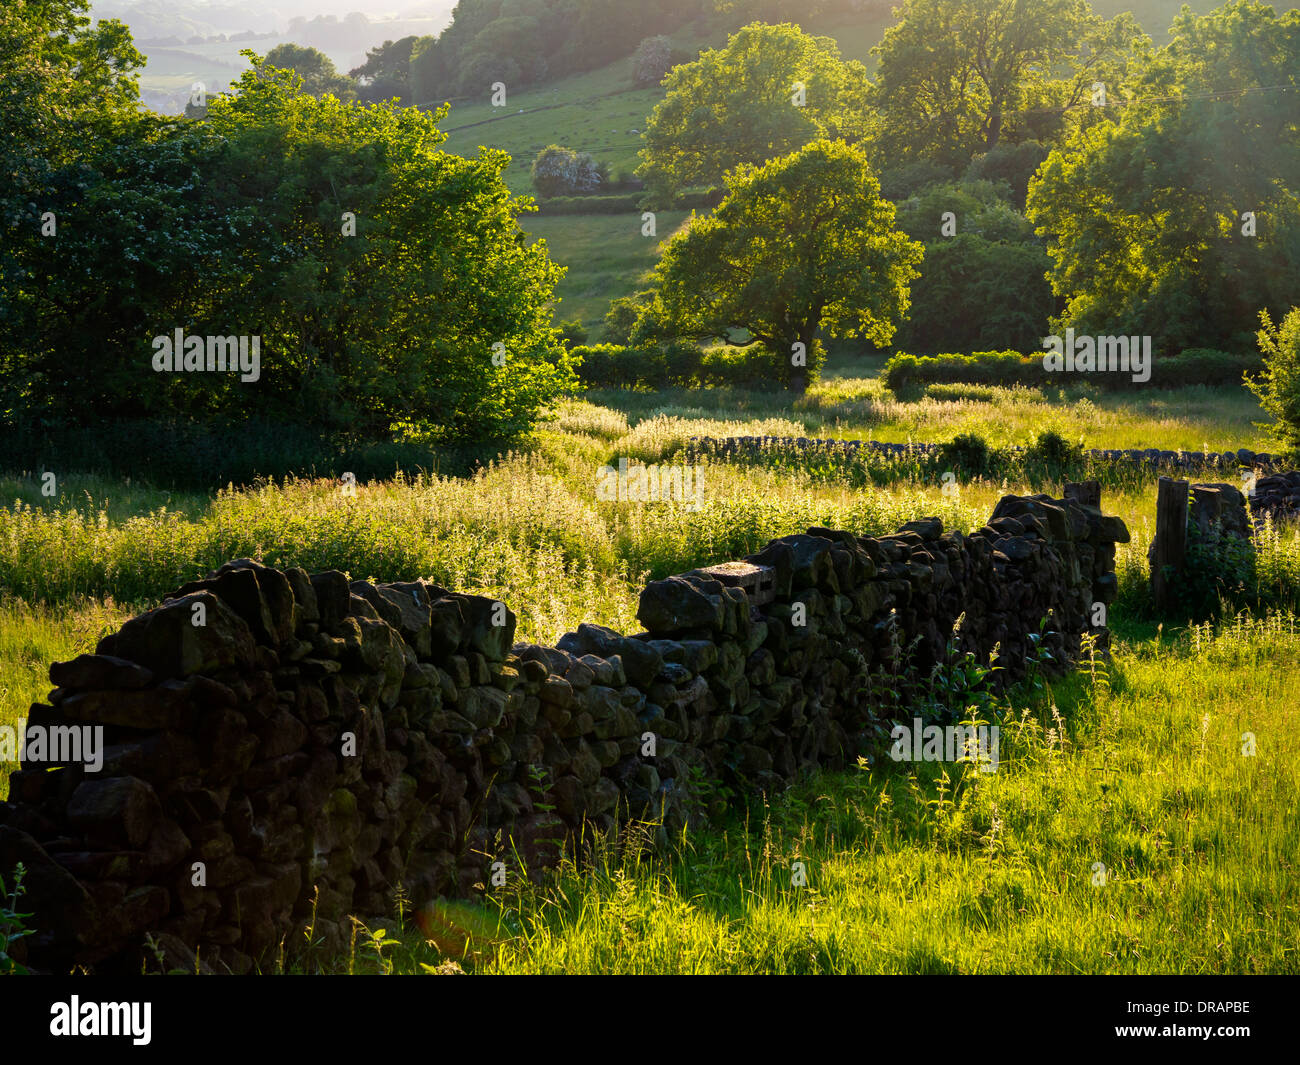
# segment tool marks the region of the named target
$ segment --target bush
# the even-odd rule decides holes
[[[1044,369],[1042,353],[1022,354],[1013,351],[920,356],[902,353],[889,358],[882,373],[885,385],[894,393],[935,384],[974,384],[988,386],[1039,388],[1087,383],[1102,389],[1125,389],[1134,386],[1130,374],[1119,372],[1050,373]],[[1239,384],[1244,373],[1259,366],[1257,357],[1202,349],[1188,349],[1178,355],[1155,359],[1149,384],[1155,387],[1176,388],[1192,385],[1217,386]],[[1296,411],[1300,414],[1300,399],[1298,395]]]
[[[589,153],[579,153],[572,149],[553,144],[542,149],[535,158],[531,172],[532,184],[540,197],[568,196],[596,191],[600,186],[601,180],[597,165]]]
[[[1049,153],[1048,148],[1039,141],[1029,140],[1015,145],[1000,143],[989,152],[974,156],[964,175],[966,179],[1000,181],[1006,182],[1012,193],[1016,205],[1023,210],[1026,202],[1028,184],[1030,179]]]
[[[1267,311],[1260,313],[1262,327],[1257,337],[1264,361],[1263,375],[1248,381],[1248,386],[1259,398],[1263,408],[1274,420],[1273,431],[1293,452],[1300,451],[1300,308],[1293,307],[1278,326],[1274,325]]]
[[[951,168],[933,162],[917,162],[894,168],[884,169],[880,172],[880,187],[882,196],[892,201],[902,200],[918,192],[929,185],[953,180],[954,175]]]
[[[981,476],[992,472],[995,457],[995,453],[981,436],[972,433],[960,434],[952,440],[940,446],[937,454],[940,464],[951,470],[963,473],[969,476]]]
[[[587,388],[642,387],[651,389],[709,387],[730,387],[750,389],[772,388],[776,384],[773,355],[758,343],[742,348],[716,348],[705,352],[689,341],[673,340],[637,346],[609,343],[573,347],[572,354],[583,359],[578,371],[579,378]]]
[[[646,300],[647,293],[639,293],[635,296],[619,297],[613,300],[604,318],[603,340],[611,344],[628,345],[631,341],[632,331],[636,323],[640,311]]]
[[[562,340],[567,347],[571,348],[577,345],[585,344],[588,338],[588,331],[578,318],[560,323],[559,327]]]
[[[673,205],[674,209],[683,210],[711,210],[719,205],[726,196],[726,188],[715,188],[711,189],[682,193],[674,199]]]
[[[674,64],[672,44],[668,37],[660,35],[643,39],[638,46],[633,58],[634,79],[637,86],[642,88],[658,86]]]
[[[1178,356],[1164,361],[1163,366],[1167,372],[1174,373],[1179,384],[1216,386],[1223,385],[1241,385],[1244,374],[1259,371],[1264,366],[1258,354],[1236,354],[1213,349],[1185,349]]]
[[[1027,469],[1037,467],[1053,479],[1067,479],[1078,475],[1085,469],[1086,462],[1082,440],[1072,443],[1056,430],[1048,429],[1039,434],[1034,443],[1026,451],[1024,458]]]
[[[894,356],[887,361],[883,373],[886,386],[896,394],[909,388],[936,383],[969,383],[1009,387],[1019,384],[1041,385],[1046,383],[1041,356],[1023,355],[1013,351],[978,352],[971,355],[951,354],[921,357],[904,354]]]
[[[709,384],[748,389],[771,388],[774,382],[774,356],[759,343],[742,348],[717,348],[705,353],[703,367],[704,379]]]

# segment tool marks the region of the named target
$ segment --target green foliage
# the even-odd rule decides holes
[[[1081,476],[1086,466],[1083,442],[1069,440],[1056,429],[1048,429],[1038,434],[1033,444],[1027,450],[1023,460],[1027,467],[1038,467],[1049,478],[1060,481],[1070,480]]]
[[[1239,609],[1252,603],[1259,606],[1259,589],[1256,574],[1256,553],[1252,542],[1225,533],[1215,525],[1203,532],[1199,523],[1188,522],[1186,553],[1182,569],[1172,586],[1174,615],[1180,620],[1201,621],[1224,614],[1231,616]]]
[[[636,212],[640,201],[639,195],[584,195],[568,196],[556,195],[538,202],[539,214],[543,216],[564,215],[624,215]]]
[[[604,319],[603,338],[605,343],[617,345],[627,345],[631,343],[632,332],[636,324],[639,313],[652,294],[648,290],[632,296],[617,297],[612,301]]]
[[[773,379],[798,390],[815,378],[822,352],[816,337],[821,329],[833,337],[863,337],[880,346],[888,342],[908,306],[908,284],[916,275],[922,249],[893,228],[894,208],[879,196],[878,183],[861,150],[841,142],[819,141],[760,168],[743,166],[727,176],[728,195],[712,216],[696,219],[667,243],[653,278],[655,294],[646,315],[679,337],[729,339],[733,329],[742,328],[773,352]],[[807,364],[795,363],[800,344]]]
[[[412,95],[421,104],[448,99],[458,94],[486,96],[493,81],[504,81],[509,89],[544,83],[570,74],[597,69],[632,54],[642,40],[652,34],[668,32],[699,13],[696,0],[645,0],[632,6],[621,0],[458,0],[450,24],[440,35],[417,40],[410,63]]]
[[[1003,182],[1011,191],[1013,204],[1020,210],[1024,210],[1027,198],[1029,181],[1049,153],[1048,147],[1037,140],[1028,140],[1017,144],[1013,144],[1002,141],[989,151],[974,156],[964,175],[967,181],[984,181]]]
[[[405,103],[410,103],[410,61],[417,37],[408,36],[395,41],[386,41],[368,51],[364,63],[349,71],[349,76],[359,81],[356,90],[358,99],[364,103],[375,103],[390,99]],[[359,84],[364,78],[365,84]]]
[[[861,140],[867,129],[865,102],[867,82],[865,67],[855,61],[843,62],[833,39],[808,35],[795,26],[754,23],[733,34],[724,49],[706,51],[696,61],[673,68],[665,81],[668,96],[656,107],[647,124],[638,175],[646,182],[650,206],[667,206],[676,194],[692,186],[718,186],[728,172],[743,164],[762,165],[770,159],[786,155],[819,138]],[[803,85],[806,98],[802,107],[792,101],[798,83]]]
[[[730,386],[746,388],[770,387],[771,357],[758,344],[738,349],[716,348],[706,352],[686,341],[668,341],[659,344],[632,346],[609,343],[572,348],[572,354],[583,360],[577,374],[587,388],[690,388],[706,386]]]
[[[562,342],[568,347],[584,344],[588,338],[588,332],[579,319],[572,319],[560,323],[560,334]]]
[[[0,269],[0,324],[13,339],[0,366],[0,418],[57,428],[119,419],[254,418],[309,425],[321,432],[384,439],[406,424],[446,443],[517,439],[572,377],[552,327],[549,305],[560,273],[541,244],[524,245],[516,216],[529,202],[512,199],[499,178],[508,158],[492,151],[468,160],[442,152],[438,114],[380,105],[364,107],[304,94],[297,74],[255,62],[229,95],[212,100],[204,123],[106,111],[63,157],[52,142],[46,159],[57,163],[21,189],[31,208],[13,204],[8,213],[23,219],[24,237],[6,245]],[[242,381],[237,374],[155,372],[151,339],[181,328],[191,336],[260,337],[261,365],[257,380]],[[58,217],[57,257],[39,235],[38,204]],[[37,38],[23,36],[17,71],[37,62]],[[343,232],[345,211],[357,218],[355,236]],[[102,101],[126,99],[108,83]],[[493,358],[498,343],[505,346],[505,364]]]
[[[938,451],[938,464],[943,467],[968,476],[983,476],[993,472],[994,466],[1002,458],[989,445],[983,437],[974,433],[964,433],[941,445]]]
[[[317,97],[332,95],[344,101],[355,99],[356,93],[352,82],[337,71],[331,59],[316,48],[286,42],[273,47],[265,57],[263,63],[264,67],[293,70],[302,80],[302,91]]]
[[[1045,378],[1041,358],[1012,351],[983,351],[969,355],[945,354],[929,357],[919,357],[908,354],[895,355],[887,362],[882,375],[886,387],[897,394],[926,384],[958,382],[1006,386],[1032,382],[1041,384]]]
[[[880,58],[871,98],[881,117],[881,130],[874,149],[893,163],[924,160],[963,170],[978,153],[989,153],[1004,140],[1016,142],[1056,135],[1067,112],[1087,115],[1093,81],[1118,85],[1131,58],[1145,40],[1130,14],[1108,21],[1092,14],[1085,0],[905,0],[898,21],[872,51]]]
[[[1061,384],[1063,378],[1073,377],[1103,390],[1123,390],[1132,386],[1131,378],[1127,374],[1108,372],[1058,374],[1045,371],[1041,354],[1022,354],[1015,351],[977,351],[970,355],[946,354],[919,356],[903,353],[890,357],[882,373],[885,386],[897,394],[932,384],[964,383],[1008,387],[1045,388]],[[1178,388],[1198,385],[1213,386],[1236,385],[1245,373],[1258,368],[1259,360],[1254,356],[1189,348],[1177,356],[1154,357],[1150,386],[1162,388]]]
[[[17,911],[18,900],[24,893],[25,866],[19,862],[13,869],[13,888],[7,888],[3,876],[0,876],[0,975],[27,975],[28,969],[14,958],[14,945],[24,938],[33,934],[36,930],[26,927],[25,920],[33,914]]]
[[[1052,332],[1071,326],[1079,333],[1151,335],[1158,351],[1202,346],[1245,351],[1259,309],[1281,315],[1300,291],[1300,127],[1295,123],[1296,71],[1300,69],[1300,11],[1276,14],[1271,6],[1233,0],[1202,18],[1185,9],[1174,22],[1171,40],[1125,88],[1130,100],[1119,115],[1073,135],[1049,157],[1031,183],[1027,213],[1049,240],[1054,291],[1068,301]],[[1243,212],[1254,213],[1255,235],[1248,235]]]
[[[590,153],[578,152],[569,148],[553,144],[539,151],[532,165],[531,176],[533,185],[539,196],[547,197],[568,196],[596,191],[602,183],[595,162]]]
[[[1248,388],[1260,399],[1261,408],[1274,419],[1270,429],[1294,452],[1300,452],[1300,308],[1293,307],[1278,324],[1274,325],[1266,310],[1260,314],[1262,327],[1258,334],[1258,343],[1264,359],[1264,371],[1260,377],[1247,379]]]

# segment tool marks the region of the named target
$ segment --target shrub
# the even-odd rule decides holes
[[[1167,384],[1216,386],[1227,385],[1241,385],[1244,374],[1260,370],[1264,366],[1257,353],[1233,353],[1212,349],[1184,349],[1180,354],[1157,363]]]
[[[1013,351],[920,356],[902,353],[889,358],[883,371],[884,385],[897,394],[901,391],[937,384],[975,384],[988,386],[1041,388],[1045,386],[1089,384],[1102,389],[1124,389],[1132,386],[1131,374],[1119,372],[1048,373],[1043,367],[1041,353],[1022,354]],[[1241,382],[1243,374],[1260,365],[1256,357],[1203,349],[1188,349],[1176,356],[1157,357],[1152,368],[1151,386],[1175,388],[1191,385],[1222,386]]]
[[[535,158],[531,172],[532,183],[539,196],[546,197],[567,196],[594,191],[600,187],[600,177],[596,163],[589,153],[579,153],[572,149],[553,144],[542,149]]]
[[[727,189],[720,188],[680,193],[675,199],[673,205],[675,209],[684,210],[711,210],[719,205],[725,197]]]
[[[703,368],[704,379],[709,384],[748,389],[771,388],[774,382],[773,357],[760,343],[741,348],[721,347],[705,353]]]
[[[1038,466],[1054,479],[1063,479],[1075,476],[1082,472],[1086,463],[1082,441],[1072,443],[1056,430],[1048,429],[1039,434],[1025,454],[1025,466],[1030,467]]]
[[[641,88],[658,86],[675,63],[671,41],[668,37],[660,35],[643,39],[638,46],[633,56],[633,72],[636,85]]]
[[[586,343],[588,336],[588,331],[578,318],[560,323],[559,327],[562,339],[566,346],[570,348]]]
[[[951,354],[923,357],[901,354],[888,360],[883,372],[885,386],[896,393],[913,387],[937,383],[971,383],[1009,387],[1019,384],[1041,385],[1046,383],[1040,355],[1020,355],[1013,351],[977,352],[971,355]]]
[[[1274,325],[1267,311],[1260,313],[1262,327],[1257,336],[1264,362],[1263,376],[1247,380],[1248,386],[1259,398],[1263,408],[1274,420],[1273,431],[1293,452],[1300,451],[1300,308],[1293,307],[1278,326]]]
[[[641,387],[653,389],[719,386],[752,389],[771,388],[776,384],[773,357],[761,344],[755,344],[742,348],[717,348],[704,352],[692,342],[678,339],[654,344],[630,345],[607,343],[574,347],[571,354],[582,358],[578,377],[587,388]]]
[[[626,345],[631,342],[632,331],[636,323],[638,316],[648,294],[639,292],[636,296],[619,297],[613,300],[604,318],[603,340],[608,343]]]
[[[939,448],[937,456],[941,464],[950,469],[972,476],[986,475],[992,471],[995,454],[986,441],[977,434],[967,433],[959,435]]]

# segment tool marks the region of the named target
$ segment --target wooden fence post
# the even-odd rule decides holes
[[[1152,595],[1157,612],[1166,612],[1172,600],[1171,585],[1177,580],[1184,563],[1186,553],[1189,487],[1189,482],[1165,477],[1159,477],[1155,535],[1148,553]]]

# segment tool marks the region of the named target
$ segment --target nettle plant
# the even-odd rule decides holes
[[[1255,600],[1257,589],[1255,547],[1251,541],[1225,532],[1215,525],[1204,531],[1197,522],[1188,522],[1187,548],[1181,575],[1174,588],[1174,602],[1178,612],[1198,622],[1219,613],[1230,613],[1238,607]]]

